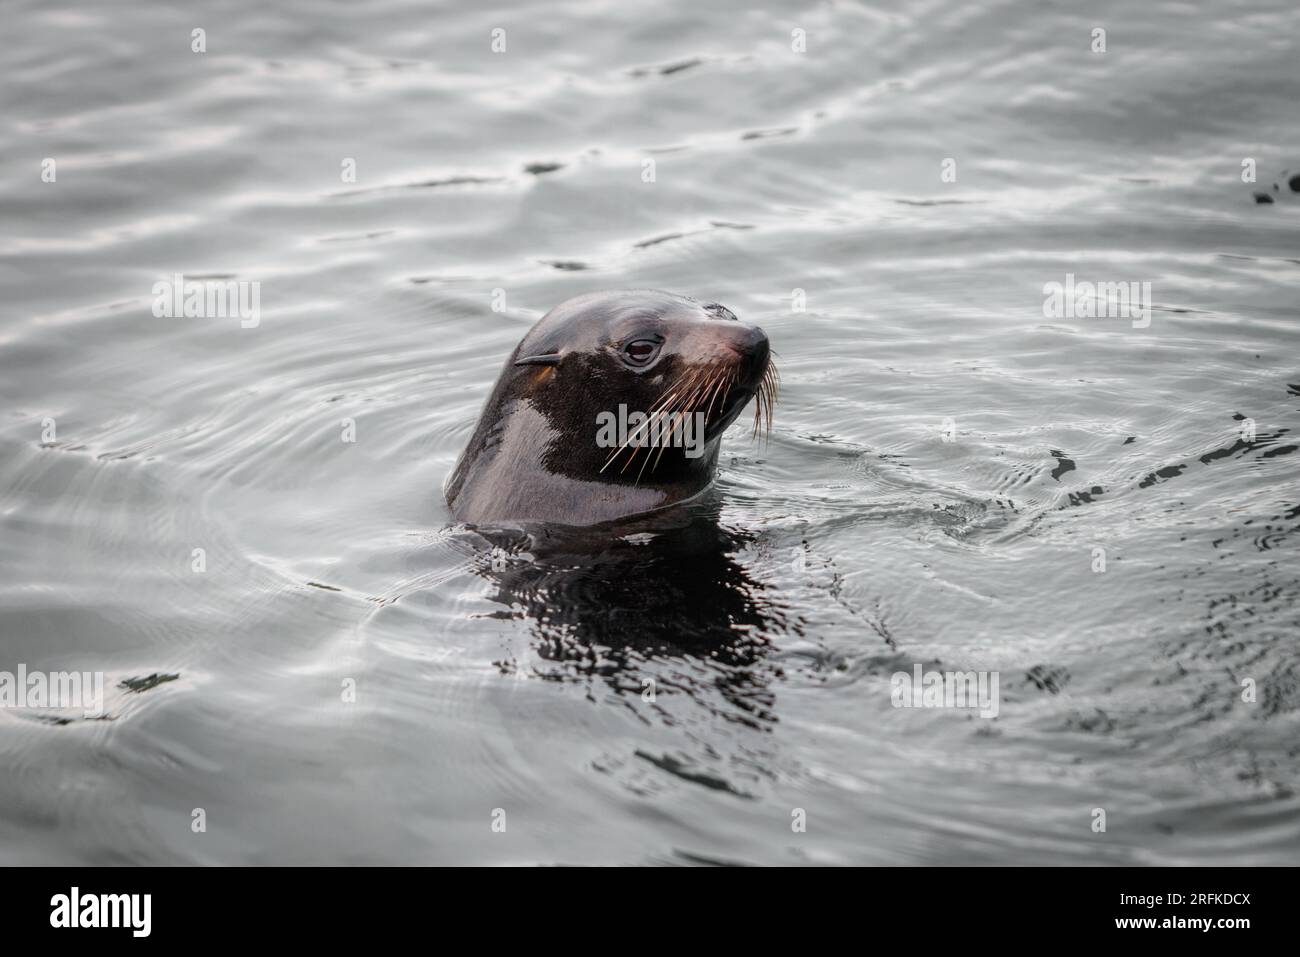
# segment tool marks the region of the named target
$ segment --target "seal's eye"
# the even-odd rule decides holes
[[[623,351],[626,361],[630,364],[636,366],[644,366],[650,363],[659,354],[661,343],[651,339],[638,339],[627,344]]]

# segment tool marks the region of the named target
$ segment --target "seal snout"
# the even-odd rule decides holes
[[[739,382],[757,388],[768,365],[770,354],[770,345],[767,335],[760,327],[737,322],[737,327],[728,330],[726,345],[739,365]]]
[[[743,408],[753,399],[757,399],[755,410],[755,429],[756,435],[764,418],[770,423],[772,406],[775,399],[776,373],[771,361],[771,350],[767,335],[760,327],[737,321],[724,329],[713,327],[716,345],[720,347],[715,354],[723,369],[721,375],[725,385],[721,392],[717,417],[710,417],[705,437],[710,440],[720,435],[738,416]]]

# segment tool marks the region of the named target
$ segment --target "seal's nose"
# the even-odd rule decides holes
[[[770,344],[767,335],[760,327],[752,326],[749,328],[752,343],[750,356],[751,368],[756,376],[761,378],[768,365],[770,356]]]
[[[766,333],[758,326],[737,322],[736,327],[728,329],[728,345],[741,361],[743,378],[756,385],[768,365],[770,353],[770,345]]]
[[[766,354],[769,347],[769,341],[767,335],[761,327],[746,323],[738,323],[739,328],[733,331],[733,335],[742,345],[746,350],[751,352],[761,350]]]

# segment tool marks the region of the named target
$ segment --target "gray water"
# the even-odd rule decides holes
[[[0,670],[103,672],[105,711],[0,707],[0,863],[1294,863],[1300,850],[1300,497],[1295,479],[1300,199],[1287,182],[1300,168],[1300,9],[1293,2],[806,4],[768,13],[740,3],[504,5],[368,3],[7,3],[0,69]],[[533,320],[572,294],[622,286],[659,288],[721,302],[770,334],[784,383],[769,444],[740,425],[726,436],[716,495],[675,530],[583,549],[499,548],[451,522],[440,491],[506,355]],[[893,707],[892,675],[924,669],[997,673],[999,711]],[[259,319],[155,316],[153,284],[172,277],[259,284]],[[1045,284],[1076,281],[1151,283],[1147,320],[1044,315]]]

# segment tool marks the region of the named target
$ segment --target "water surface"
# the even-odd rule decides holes
[[[1300,197],[1287,182],[1300,168],[1300,10],[1292,3],[819,3],[764,13],[746,4],[330,4],[9,4],[0,76],[0,668],[102,670],[108,687],[104,719],[0,708],[0,861],[7,863],[1230,863],[1294,863],[1300,850],[1300,577],[1296,467]],[[666,532],[589,547],[491,547],[450,521],[440,491],[507,352],[544,311],[575,293],[618,287],[656,287],[721,302],[771,335],[784,383],[770,444],[752,443],[742,424],[726,437],[717,495]],[[1000,714],[891,706],[891,675],[915,665],[1000,674]],[[173,275],[260,283],[260,320],[155,317],[153,283]],[[1044,316],[1043,285],[1083,280],[1151,283],[1150,322]]]

